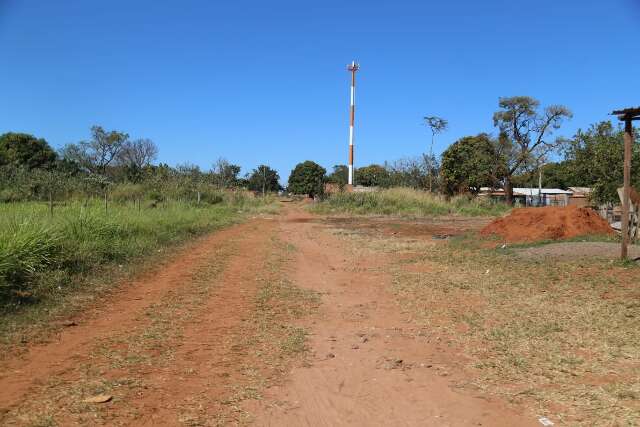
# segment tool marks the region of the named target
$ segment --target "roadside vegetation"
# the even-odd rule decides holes
[[[313,206],[313,211],[319,213],[340,213],[364,215],[391,215],[419,217],[424,216],[458,215],[471,216],[497,216],[506,213],[509,209],[505,203],[496,203],[484,198],[474,198],[467,196],[455,196],[450,198],[432,193],[408,188],[392,188],[374,192],[352,193],[338,193],[330,195],[327,199]]]
[[[262,164],[243,178],[239,177],[240,167],[220,158],[207,172],[191,164],[176,165],[154,164],[159,150],[152,141],[144,138],[133,139],[123,132],[92,126],[89,140],[67,145],[56,152],[44,139],[21,133],[0,134],[0,319],[0,337],[8,342],[25,326],[42,326],[55,315],[82,308],[80,295],[89,296],[101,289],[108,289],[128,274],[137,272],[166,248],[239,220],[248,213],[274,210],[272,193],[279,189],[277,172]]]
[[[220,193],[216,196],[221,200],[216,203],[197,206],[193,203],[171,202],[156,208],[139,208],[133,203],[112,203],[106,212],[103,201],[71,201],[55,208],[55,215],[51,216],[47,204],[32,202],[0,204],[0,315],[40,316],[42,310],[48,311],[76,292],[86,291],[97,282],[106,282],[145,257],[161,251],[168,247],[219,228],[238,220],[248,213],[275,210],[272,198],[257,198],[241,193]],[[4,321],[5,328],[11,326]]]

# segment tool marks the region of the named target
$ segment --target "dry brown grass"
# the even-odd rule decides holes
[[[396,254],[396,262],[391,271],[394,277],[393,289],[404,310],[429,333],[441,336],[453,346],[461,348],[467,359],[466,371],[471,379],[469,386],[524,404],[536,412],[566,425],[597,426],[631,426],[640,424],[640,268],[604,261],[565,260],[529,261],[518,258],[507,251],[482,249],[473,235],[443,244],[415,239],[384,238],[375,233],[342,233],[345,238],[357,242],[358,251],[382,251]]]
[[[143,327],[97,342],[93,348],[88,362],[78,366],[72,381],[55,378],[50,380],[21,405],[0,417],[0,424],[37,426],[74,425],[116,425],[123,422],[135,422],[141,417],[139,403],[141,392],[157,386],[148,380],[145,372],[153,371],[159,374],[170,370],[177,356],[177,346],[182,342],[184,331],[200,316],[208,301],[220,285],[219,277],[231,257],[240,256],[236,246],[231,242],[211,256],[211,261],[192,273],[188,286],[179,287],[151,306],[143,314]],[[257,293],[250,303],[252,308],[237,330],[231,331],[220,345],[229,347],[235,363],[228,373],[232,378],[222,396],[213,398],[206,393],[195,395],[177,405],[177,422],[190,426],[215,425],[241,425],[251,422],[251,416],[242,408],[242,402],[248,399],[260,399],[264,388],[281,380],[296,360],[303,361],[307,350],[305,329],[299,324],[300,320],[314,312],[321,301],[316,293],[298,288],[286,276],[286,267],[295,248],[273,238],[266,249],[267,256],[256,268]],[[112,405],[94,405],[82,402],[85,397],[103,393],[113,395]],[[211,373],[189,370],[179,374],[185,380]],[[225,378],[211,377],[212,382],[225,382]]]

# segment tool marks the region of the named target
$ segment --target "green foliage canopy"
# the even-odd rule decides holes
[[[497,185],[498,179],[504,172],[505,166],[495,149],[495,143],[486,133],[462,138],[447,148],[442,157],[442,162],[440,171],[444,192],[450,195],[459,194],[470,192],[476,194],[480,191],[480,187],[487,186],[492,187]]]
[[[289,177],[288,184],[288,190],[295,194],[305,194],[311,197],[322,194],[324,189],[324,181],[326,170],[315,162],[308,160],[298,164],[292,171]]]
[[[47,169],[54,166],[57,158],[55,151],[49,145],[43,138],[37,138],[30,134],[10,132],[0,135],[0,166],[24,167],[29,170],[39,168]]]
[[[592,200],[601,203],[619,203],[617,188],[621,187],[623,182],[624,132],[621,127],[616,129],[609,121],[593,125],[586,131],[579,130],[569,144],[566,154],[566,160],[569,166],[568,177],[573,181],[579,181],[586,185],[593,187]],[[635,132],[636,140],[632,150],[632,184],[636,189],[640,189],[640,144],[638,132]]]
[[[388,185],[389,179],[389,172],[382,166],[375,164],[363,167],[357,169],[355,173],[357,185],[370,186],[384,186]]]
[[[260,165],[248,176],[247,181],[249,190],[262,193],[263,195],[269,192],[276,192],[280,190],[279,175],[277,172],[266,165]]]
[[[337,184],[341,188],[347,185],[348,181],[348,165],[335,165],[331,174],[327,176],[327,182],[334,184]]]

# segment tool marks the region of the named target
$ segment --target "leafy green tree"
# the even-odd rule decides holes
[[[260,165],[258,168],[254,169],[247,179],[248,183],[248,189],[257,192],[261,192],[263,196],[268,192],[276,192],[280,190],[279,175],[277,172],[266,165]]]
[[[462,138],[447,148],[443,154],[440,172],[443,185],[443,191],[450,195],[470,192],[476,195],[483,186],[493,187],[497,185],[499,179],[504,173],[504,164],[495,149],[495,143],[486,133]]]
[[[56,153],[45,140],[41,138],[37,138],[30,134],[9,132],[0,136],[0,165],[9,165],[15,167],[23,167],[29,169],[34,169],[38,168],[47,169],[52,168],[55,164],[57,157]]]
[[[326,170],[315,162],[308,160],[297,165],[292,171],[289,177],[288,184],[288,190],[295,194],[305,194],[312,198],[323,193],[325,176]]]
[[[329,175],[328,175],[326,180],[328,183],[337,184],[341,190],[347,185],[348,181],[348,165],[333,165],[333,172]]]
[[[592,199],[600,203],[619,203],[617,188],[621,187],[623,182],[624,133],[622,128],[614,128],[611,122],[605,121],[591,126],[587,131],[579,130],[569,143],[566,153],[566,160],[568,167],[568,174],[571,180],[579,185],[593,187]],[[635,131],[636,140],[632,150],[632,184],[636,189],[640,188],[640,135]]]
[[[546,188],[553,188],[566,189],[572,186],[584,186],[586,181],[576,178],[573,173],[573,161],[565,160],[560,162],[553,162],[545,164],[541,166],[542,178],[542,186]],[[537,187],[539,177],[538,170],[532,170],[522,174],[512,176],[512,183],[514,187]]]
[[[357,184],[365,186],[387,186],[389,181],[389,172],[382,166],[373,164],[368,166],[362,167],[357,169],[355,174],[357,179]]]
[[[543,111],[539,111],[540,103],[534,98],[523,96],[500,98],[499,103],[500,110],[494,113],[493,119],[494,125],[500,129],[500,136],[496,145],[499,155],[505,159],[506,165],[504,179],[505,194],[508,203],[512,202],[513,198],[512,177],[517,173],[525,172],[526,168],[538,163],[540,159],[559,149],[563,140],[559,139],[551,140],[549,139],[554,130],[559,129],[564,120],[572,117],[571,111],[566,107],[559,105],[553,105],[546,107]]]

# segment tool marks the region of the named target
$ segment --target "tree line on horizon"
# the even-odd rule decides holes
[[[434,116],[425,117],[425,123],[432,132],[431,147],[429,152],[417,157],[361,167],[355,170],[355,180],[358,185],[384,187],[405,186],[421,189],[429,189],[451,196],[459,194],[478,194],[482,187],[505,190],[507,202],[511,203],[514,187],[537,187],[540,174],[543,186],[564,189],[571,187],[593,187],[592,199],[598,203],[618,203],[617,188],[623,184],[623,128],[608,121],[595,123],[585,130],[579,129],[572,138],[556,137],[552,136],[572,114],[568,108],[560,105],[554,105],[541,109],[539,100],[529,97],[520,96],[499,99],[499,110],[493,115],[493,122],[498,131],[497,137],[484,133],[462,137],[449,146],[438,159],[433,154],[433,138],[448,128],[448,122],[444,119]],[[632,185],[640,189],[640,135],[636,132],[636,143],[633,148],[632,161]],[[347,165],[336,165],[326,181],[342,186],[347,182]]]
[[[43,139],[29,134],[11,132],[0,135],[0,202],[7,202],[59,198],[64,199],[74,195],[84,197],[105,197],[109,194],[116,198],[127,200],[149,198],[159,202],[169,197],[200,202],[216,202],[220,198],[211,190],[245,189],[264,194],[280,190],[278,172],[265,165],[260,165],[244,176],[240,178],[240,167],[222,158],[218,159],[208,171],[202,171],[197,165],[183,164],[172,167],[164,163],[154,164],[158,154],[158,146],[148,138],[131,139],[127,133],[113,130],[108,131],[99,126],[92,126],[89,140],[68,144],[56,151]]]
[[[499,99],[499,110],[493,115],[493,124],[498,130],[497,136],[484,133],[463,137],[453,143],[437,158],[433,153],[434,137],[447,129],[448,121],[436,116],[425,117],[425,124],[431,129],[431,144],[428,152],[420,156],[361,167],[355,170],[356,185],[391,187],[408,187],[452,195],[468,193],[474,196],[483,187],[504,188],[508,203],[512,198],[514,186],[537,186],[538,176],[541,172],[543,186],[562,188],[584,186],[593,188],[593,198],[600,203],[616,203],[617,190],[622,181],[623,130],[608,121],[599,122],[584,130],[578,130],[571,139],[552,136],[573,113],[560,104],[541,108],[538,100],[530,97],[519,96]],[[146,197],[160,201],[169,197],[213,201],[217,198],[210,189],[248,189],[261,195],[282,190],[278,172],[263,163],[241,178],[239,166],[219,158],[207,172],[192,164],[183,164],[173,167],[163,163],[155,164],[159,149],[149,138],[131,139],[127,133],[92,126],[89,140],[68,144],[56,152],[44,139],[21,133],[6,133],[0,136],[0,201],[15,201],[59,197],[69,193],[91,196],[111,194],[126,199]],[[297,164],[289,176],[287,189],[290,193],[314,196],[323,194],[327,182],[341,189],[347,184],[347,165],[335,165],[330,173],[312,160]],[[640,186],[640,144],[634,144],[632,164],[632,185]]]

